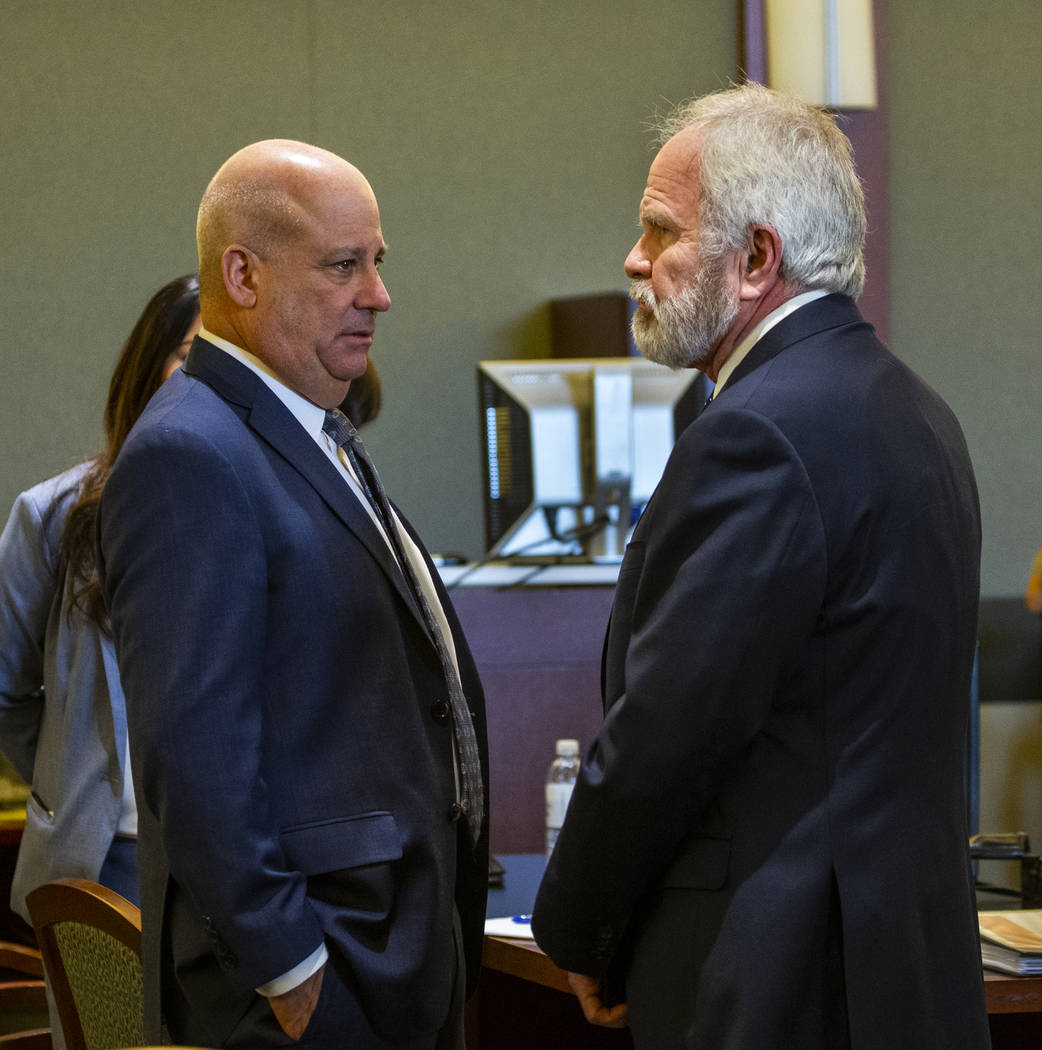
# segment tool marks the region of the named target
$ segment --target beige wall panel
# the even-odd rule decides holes
[[[1042,257],[1036,247],[1042,203],[1042,107],[1037,54],[1042,32],[1042,7],[1037,0],[1012,0],[990,7],[971,0],[889,4],[890,39],[892,322],[893,346],[949,400],[964,426],[978,475],[985,528],[981,588],[989,596],[1022,592],[1032,555],[1042,544],[1042,492],[1038,483],[1042,442]]]

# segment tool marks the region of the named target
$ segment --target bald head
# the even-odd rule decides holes
[[[225,162],[207,187],[200,206],[197,226],[202,320],[206,330],[254,356],[288,387],[325,409],[342,402],[352,379],[366,372],[377,314],[388,309],[391,303],[379,272],[385,251],[377,202],[369,183],[357,168],[331,152],[293,140],[265,140],[243,148]]]
[[[197,219],[197,237],[201,300],[212,309],[225,295],[220,260],[226,248],[235,243],[246,245],[261,258],[270,258],[287,242],[304,232],[325,192],[332,186],[355,182],[371,194],[367,181],[359,170],[344,159],[324,149],[290,139],[272,139],[250,144],[232,155],[218,170],[202,196]]]

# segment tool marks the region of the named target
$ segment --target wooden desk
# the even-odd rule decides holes
[[[572,994],[565,973],[554,964],[533,941],[486,936],[482,960],[483,968],[489,969],[567,993]]]
[[[633,1048],[629,1032],[600,1029],[586,1023],[567,983],[566,975],[531,941],[486,936],[478,995],[468,1012],[468,1050],[602,1050]],[[986,1000],[994,1050],[1024,1050],[1028,1047],[1042,1046],[1042,977],[1016,977],[986,971],[984,975]]]
[[[535,853],[545,849],[544,781],[557,738],[578,738],[583,746],[591,742],[604,720],[600,696],[601,649],[614,591],[610,586],[497,589],[464,586],[452,592],[452,599],[482,679],[486,702],[490,763],[490,806],[496,814],[491,831],[491,846],[496,855]]]
[[[1017,1013],[1042,1013],[1042,977],[1020,977],[985,971],[984,976],[987,1008],[990,1015]]]
[[[993,1046],[993,1050],[1025,1050],[1030,1047],[1042,1046],[1042,977],[1019,977],[984,971],[986,999]]]
[[[575,997],[569,989],[566,976],[533,942],[486,936],[478,991],[467,1007],[467,1050],[634,1050],[629,1029],[612,1030],[590,1025],[585,1019]]]

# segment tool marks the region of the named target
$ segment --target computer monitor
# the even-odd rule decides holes
[[[490,557],[535,561],[620,561],[629,532],[658,482],[676,438],[701,410],[708,389],[704,376],[693,370],[674,371],[641,358],[614,357],[484,361],[477,365],[485,489],[486,544]]]

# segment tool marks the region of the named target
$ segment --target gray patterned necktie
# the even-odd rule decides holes
[[[345,454],[367,499],[381,522],[423,615],[425,623],[437,649],[448,691],[456,740],[460,771],[461,793],[459,804],[467,820],[472,839],[477,842],[484,815],[484,795],[479,753],[472,717],[454,664],[440,626],[417,576],[414,565],[408,556],[385,492],[374,467],[354,426],[344,414],[335,409],[326,411],[323,430]]]

